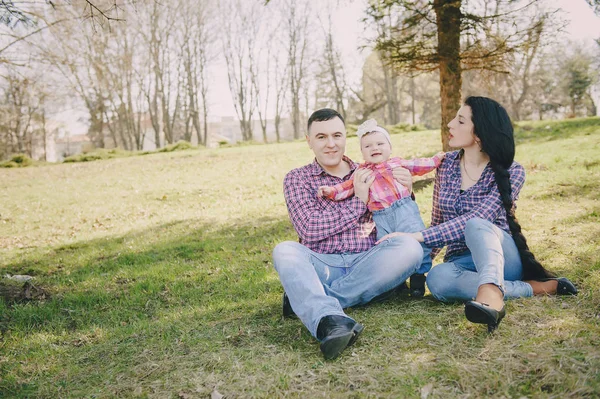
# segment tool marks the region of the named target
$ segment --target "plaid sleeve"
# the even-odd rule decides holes
[[[410,171],[412,175],[420,176],[430,172],[438,168],[445,155],[445,152],[439,152],[431,158],[416,158],[409,160],[401,160],[400,166],[404,167]]]
[[[479,202],[470,211],[450,220],[431,227],[423,231],[424,242],[427,246],[434,247],[442,246],[452,242],[464,240],[464,233],[466,222],[472,218],[477,217],[494,222],[501,212],[504,210],[495,180],[491,180],[491,185],[489,193],[485,196],[475,199]],[[513,201],[517,201],[516,200],[525,180],[525,172],[521,165],[514,163],[509,170],[511,182],[512,196]],[[446,184],[456,184],[456,182],[449,182]]]
[[[434,182],[432,211],[431,218],[431,223],[430,227],[437,226],[443,222],[443,217],[439,207],[439,194],[442,175],[441,171],[439,169],[436,173],[435,181]],[[431,258],[434,259],[441,250],[441,247],[433,247],[431,253]]]
[[[367,210],[366,206],[357,196],[341,202],[330,202],[331,206],[323,207],[319,206],[319,200],[316,196],[316,191],[311,185],[301,174],[291,171],[286,176],[284,180],[284,195],[290,218],[295,229],[302,241],[309,242],[318,242],[354,227],[358,226],[358,220]]]
[[[330,187],[335,191],[331,195],[327,195],[326,198],[332,200],[336,201],[340,201],[348,198],[354,195],[353,181],[353,177],[339,184]]]

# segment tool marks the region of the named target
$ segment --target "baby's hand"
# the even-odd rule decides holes
[[[332,187],[326,186],[320,186],[318,189],[317,196],[321,198],[322,197],[327,197],[332,195],[334,191]]]

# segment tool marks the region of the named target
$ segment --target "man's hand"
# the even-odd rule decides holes
[[[326,198],[330,196],[333,196],[335,189],[334,191],[333,187],[327,186],[321,186],[318,188],[317,195],[320,198]]]
[[[413,185],[412,176],[409,170],[405,168],[401,167],[397,167],[393,169],[393,176],[396,181],[406,187],[407,187],[410,192],[412,192],[412,183]]]
[[[400,232],[394,232],[386,235],[376,242],[376,245],[386,240],[387,239],[399,236],[408,236],[412,237],[421,243],[424,242],[424,238],[421,232],[412,233]]]
[[[371,185],[374,181],[375,177],[371,170],[364,168],[360,168],[355,171],[353,178],[354,182],[353,181],[355,196],[362,200],[366,204],[368,203],[369,195],[369,189]]]

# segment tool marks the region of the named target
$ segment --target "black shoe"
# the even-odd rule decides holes
[[[352,345],[356,340],[364,328],[362,325],[345,316],[334,315],[330,315],[322,318],[319,323],[317,330],[317,338],[320,342],[320,349],[324,356],[328,360],[333,359],[339,356],[345,348]]]
[[[474,301],[467,301],[465,304],[465,315],[468,320],[474,323],[483,324],[487,324],[489,333],[493,332],[498,326],[506,314],[504,305],[500,311],[498,311],[492,308],[487,304]]]
[[[420,298],[424,297],[425,291],[425,284],[426,278],[424,274],[416,273],[410,276],[410,294],[412,297],[416,297]]]
[[[557,290],[556,295],[577,295],[578,291],[574,284],[571,281],[564,277],[558,278],[551,278],[541,279],[537,281],[544,282],[554,280],[558,281]]]
[[[284,291],[282,301],[282,309],[283,317],[286,318],[297,318],[297,316],[293,310],[289,301],[289,299],[286,293]]]

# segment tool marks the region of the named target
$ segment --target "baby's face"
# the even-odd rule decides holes
[[[364,135],[361,139],[361,151],[365,161],[373,163],[380,163],[388,160],[391,152],[391,146],[385,135],[380,132],[372,132]]]

